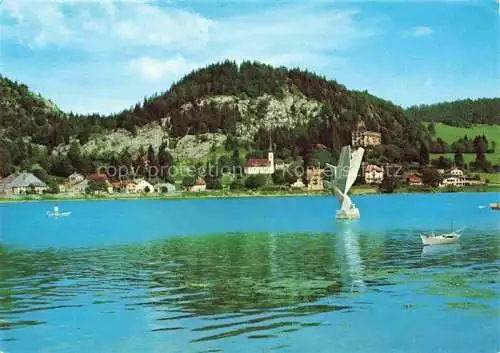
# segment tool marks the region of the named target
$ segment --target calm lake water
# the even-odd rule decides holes
[[[353,198],[361,213],[361,220],[348,223],[335,221],[336,200],[330,197],[257,198],[213,200],[60,202],[61,211],[72,211],[71,217],[54,219],[47,216],[54,202],[0,204],[0,349],[7,353],[180,352],[364,352],[434,352],[499,353],[499,311],[500,269],[499,212],[488,208],[489,203],[498,201],[498,193],[465,193],[460,194],[369,196]],[[448,230],[453,220],[455,228],[467,227],[458,244],[423,248],[417,232]]]

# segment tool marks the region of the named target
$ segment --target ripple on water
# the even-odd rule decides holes
[[[378,304],[379,298],[404,296],[410,291],[415,297],[428,296],[450,299],[443,301],[445,309],[458,313],[469,312],[493,313],[497,307],[491,303],[498,300],[499,268],[498,240],[488,234],[473,241],[469,232],[460,246],[424,254],[419,241],[409,241],[405,233],[391,232],[378,235],[358,234],[345,241],[344,237],[333,234],[284,234],[220,235],[184,238],[180,237],[149,244],[121,246],[102,249],[81,249],[50,251],[9,250],[0,252],[0,260],[7,265],[0,268],[0,329],[13,332],[32,326],[54,325],[55,313],[90,312],[120,317],[128,312],[137,312],[152,319],[147,331],[159,336],[180,334],[185,340],[201,347],[203,342],[220,342],[240,336],[255,341],[275,340],[284,335],[328,325],[336,315],[350,315]],[[422,306],[414,305],[412,312],[418,312]],[[276,345],[273,349],[285,349],[287,345]]]

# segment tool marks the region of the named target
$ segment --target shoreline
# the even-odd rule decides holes
[[[286,197],[324,197],[333,196],[331,193],[323,191],[299,191],[295,192],[273,191],[238,192],[205,191],[203,192],[182,192],[175,194],[160,194],[146,195],[124,194],[89,195],[87,196],[82,195],[74,196],[53,194],[53,195],[13,197],[0,198],[0,204],[4,203],[31,202],[40,202],[55,201],[59,202],[70,201],[88,201],[145,200],[180,200],[203,199],[222,199],[245,198]],[[421,189],[423,190],[405,188],[397,189],[392,193],[384,193],[378,192],[376,188],[358,187],[354,187],[349,194],[352,196],[395,195],[428,194],[455,193],[499,192],[500,192],[500,185],[489,185],[491,186],[473,187],[467,187],[459,189]]]

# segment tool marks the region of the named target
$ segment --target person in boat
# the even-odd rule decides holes
[[[55,204],[53,211],[54,209],[54,214],[59,214],[59,207],[57,203],[56,206]]]

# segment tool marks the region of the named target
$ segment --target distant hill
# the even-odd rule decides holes
[[[360,125],[370,130],[381,132],[384,144],[392,145],[401,151],[408,148],[415,149],[420,140],[428,138],[428,134],[417,119],[408,118],[403,108],[364,92],[353,91],[336,82],[306,71],[274,67],[257,62],[245,62],[240,65],[228,61],[208,66],[190,73],[163,93],[155,94],[134,106],[119,113],[108,116],[95,115],[85,116],[63,112],[53,103],[30,91],[25,85],[0,76],[0,127],[2,131],[0,138],[4,164],[12,168],[27,168],[37,163],[52,174],[65,175],[73,168],[92,169],[98,163],[114,163],[135,158],[139,154],[144,155],[150,144],[153,150],[167,149],[177,158],[199,156],[223,148],[261,151],[267,149],[270,135],[278,156],[307,156],[318,143],[336,152],[343,145],[350,143],[350,133]],[[196,150],[196,145],[206,141],[203,152]],[[186,141],[189,136],[199,136],[197,139]],[[83,158],[87,163],[80,163]]]
[[[428,121],[441,122],[448,125],[468,127],[472,124],[500,124],[500,98],[484,98],[473,100],[469,99],[450,102],[443,102],[438,104],[414,106],[405,110],[406,116],[410,119],[420,121]]]

